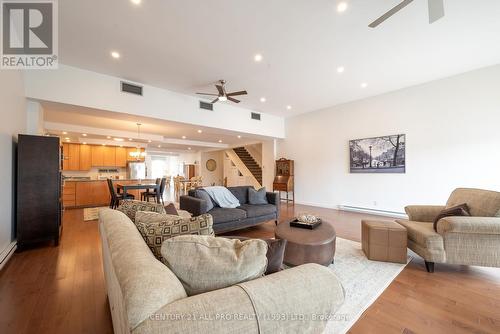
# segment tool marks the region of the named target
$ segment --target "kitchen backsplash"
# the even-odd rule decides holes
[[[66,177],[83,177],[87,178],[88,177],[93,180],[103,179],[107,178],[120,179],[125,179],[127,176],[127,168],[120,168],[114,167],[112,168],[92,168],[88,171],[63,171],[63,175]]]

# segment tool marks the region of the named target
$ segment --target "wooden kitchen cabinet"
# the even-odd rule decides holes
[[[116,147],[115,156],[115,166],[118,167],[126,167],[127,163],[127,149],[123,147]]]
[[[103,161],[103,166],[108,167],[115,167],[116,165],[116,147],[110,146],[104,146]]]
[[[104,166],[104,150],[105,146],[100,146],[94,145],[96,146],[91,146],[91,161],[92,167],[100,167]]]
[[[109,190],[108,190],[106,181],[88,181],[84,182],[76,182],[76,206],[89,206],[87,207],[96,206],[105,206],[109,205],[110,199]]]
[[[63,207],[74,207],[76,204],[76,197],[75,199],[76,193],[76,182],[72,182],[66,181],[68,182],[64,182],[63,191]]]
[[[79,169],[83,171],[90,170],[92,166],[91,146],[89,145],[83,144],[81,145],[80,146],[80,165]]]
[[[67,161],[66,170],[72,171],[76,171],[80,170],[80,145],[78,144],[66,144],[67,146],[66,145],[67,150],[65,154],[65,161]],[[63,169],[64,167],[64,162],[63,164]]]

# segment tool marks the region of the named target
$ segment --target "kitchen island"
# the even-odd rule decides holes
[[[64,181],[63,190],[63,205],[65,209],[84,208],[91,207],[108,206],[110,202],[110,194],[108,189],[107,180],[95,180],[79,179],[77,180],[69,178]],[[113,180],[115,191],[116,189],[116,184],[134,184],[139,182],[139,179],[117,179]],[[145,190],[128,190],[127,192],[135,196],[135,199],[140,200],[140,192]],[[156,180],[148,179],[142,179],[140,183],[154,183]]]

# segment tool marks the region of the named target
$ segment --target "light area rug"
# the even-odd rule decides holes
[[[91,208],[84,208],[83,211],[83,215],[84,221],[90,221],[97,220],[99,217],[99,210],[107,207],[95,207]]]
[[[340,238],[336,238],[336,250],[334,264],[329,266],[334,272],[341,282],[345,290],[345,302],[328,323],[324,333],[335,334],[343,334],[347,332],[363,313],[383,292],[404,268],[407,264],[401,264],[375,261],[371,261],[367,259],[362,250],[360,243]],[[414,257],[410,253],[407,263]]]

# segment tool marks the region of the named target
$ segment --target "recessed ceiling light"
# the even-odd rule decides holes
[[[83,141],[83,145],[86,145],[88,143],[84,142]]]
[[[119,145],[119,147],[123,147],[123,145]]]
[[[200,129],[196,131],[199,133],[202,133],[202,130]]]
[[[88,135],[84,133],[84,134],[81,135],[85,137]]]
[[[337,12],[341,13],[346,11],[348,7],[348,6],[347,2],[341,1],[343,2],[338,3],[337,8]]]
[[[70,140],[70,138],[68,137],[64,138],[67,140]]]
[[[130,141],[132,141],[132,138],[127,139]]]
[[[255,62],[261,62],[263,58],[264,57],[260,54],[255,54],[254,59]]]
[[[187,137],[186,136],[182,136],[182,139],[186,139]]]
[[[62,134],[64,135],[69,134],[65,131],[63,131]]]
[[[338,67],[337,68],[337,72],[339,73],[343,73],[345,70],[346,69],[342,66]]]
[[[260,100],[260,102],[264,103],[265,101],[266,103],[266,98],[265,97],[261,97]]]
[[[287,110],[291,110],[293,108],[289,105],[287,105],[286,108]]]
[[[132,3],[136,5],[137,5],[141,4],[141,0],[131,0]]]
[[[222,140],[217,141],[220,143],[222,143]]]
[[[153,141],[149,140],[148,139],[148,143],[151,143]]]
[[[191,147],[188,147],[188,150],[191,150]]]
[[[112,51],[111,54],[112,57],[116,59],[120,58],[120,54],[117,52],[116,51]]]
[[[158,148],[161,148],[161,145],[158,145]]]
[[[237,138],[241,139],[241,135],[238,135]]]
[[[110,139],[111,139],[111,136],[108,136],[105,138]]]
[[[121,142],[125,140],[122,138],[113,138],[115,142],[116,141]]]
[[[365,88],[369,85],[368,84],[364,82],[365,83],[361,83],[360,87],[361,85],[361,88]]]
[[[102,146],[106,146],[106,144],[102,144]]]
[[[66,142],[70,142],[70,140],[68,139],[66,139]]]

